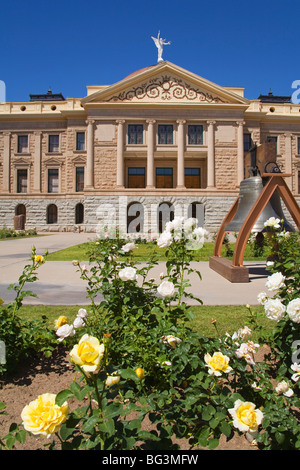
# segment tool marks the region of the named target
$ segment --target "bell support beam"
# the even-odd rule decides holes
[[[269,178],[260,195],[248,214],[238,235],[233,256],[233,260],[231,261],[221,256],[221,249],[225,234],[225,228],[234,217],[237,211],[239,197],[229,211],[221,225],[217,235],[214,250],[214,256],[210,257],[209,264],[210,268],[216,271],[231,282],[241,283],[242,282],[249,282],[249,270],[243,266],[244,251],[252,228],[265,207],[276,190],[278,191],[297,226],[300,231],[300,209],[289,188],[283,178],[291,176],[289,174],[275,173],[265,174],[261,176]]]
[[[277,189],[290,212],[299,230],[300,228],[300,209],[287,185],[282,177],[289,177],[289,174],[279,174],[263,174],[262,177],[270,177],[267,183],[264,187],[258,199],[253,206],[245,220],[237,238],[232,262],[233,266],[243,266],[244,251],[253,226],[255,222],[267,204],[276,189]]]

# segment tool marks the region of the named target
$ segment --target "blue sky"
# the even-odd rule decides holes
[[[1,46],[0,77],[6,84],[6,101],[29,101],[29,93],[46,93],[50,86],[53,92],[62,93],[66,97],[82,97],[86,95],[86,85],[113,84],[134,71],[157,62],[157,50],[151,38],[161,31],[161,35],[173,44],[164,48],[163,58],[220,85],[229,86],[244,86],[246,98],[255,98],[272,90],[275,95],[292,95],[291,82],[300,79],[299,61],[300,49],[300,0],[262,0],[194,1],[186,0],[116,1],[42,0],[1,0],[0,42]]]

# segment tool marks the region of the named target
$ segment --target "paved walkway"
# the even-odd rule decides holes
[[[235,284],[231,283],[209,268],[208,262],[193,262],[193,266],[197,268],[202,274],[202,282],[194,274],[190,279],[192,292],[203,301],[205,305],[243,305],[248,304],[257,305],[257,294],[265,289],[265,284],[267,275],[264,262],[247,262],[243,263],[250,269],[250,282]],[[31,248],[35,245],[37,254],[43,254],[48,248],[49,254],[64,248],[94,239],[94,235],[90,233],[56,233],[50,235],[24,239],[0,241],[0,297],[8,302],[14,299],[14,293],[6,288],[17,281],[27,260],[31,257]],[[80,274],[70,261],[57,262],[49,261],[39,268],[38,273],[39,280],[25,287],[37,294],[38,298],[27,298],[23,304],[66,305],[85,305],[89,304],[86,294],[86,283],[80,278]],[[159,274],[165,270],[165,265],[162,261],[151,273],[151,277],[159,279]]]

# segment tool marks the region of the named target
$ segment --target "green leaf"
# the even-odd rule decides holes
[[[72,390],[67,389],[63,390],[56,395],[56,397],[55,401],[56,405],[61,406],[63,405],[65,401],[66,401],[70,398],[73,398],[74,396],[73,392],[71,391]]]
[[[217,438],[212,438],[208,440],[208,448],[211,450],[215,449],[219,444],[219,439]]]

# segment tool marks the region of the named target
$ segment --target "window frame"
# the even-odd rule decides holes
[[[27,134],[21,134],[17,135],[17,153],[20,154],[28,154],[29,152],[29,135]],[[20,144],[20,139],[22,138],[26,138],[27,140],[27,144],[26,149],[22,149],[21,151]]]
[[[82,165],[83,166],[79,165],[75,167],[75,193],[84,192],[85,173],[85,167]],[[77,170],[82,170],[83,180],[81,183],[82,185],[82,189],[78,189],[78,183],[77,179],[79,171]]]
[[[60,191],[60,173],[59,168],[55,167],[49,167],[51,168],[47,168],[47,193],[52,194],[58,194]],[[50,172],[54,172],[52,171],[57,171],[57,191],[50,191]]]
[[[77,131],[76,134],[76,151],[86,151],[86,135],[85,131]],[[78,148],[80,147],[80,143],[78,137],[79,139],[79,135],[83,135],[84,139],[83,140],[83,148]]]
[[[16,185],[17,183],[16,192],[19,194],[27,194],[28,192],[28,169],[26,168],[16,168],[16,180],[17,178]],[[21,186],[20,176],[20,172],[26,172],[26,191],[22,191],[20,190]]]
[[[49,134],[48,139],[48,153],[55,154],[61,153],[60,152],[60,134]],[[53,137],[57,137],[58,141],[58,150],[51,150],[51,140]]]
[[[142,124],[128,124],[127,133],[127,144],[130,145],[143,145],[144,143],[144,125]],[[132,135],[130,131],[130,129],[133,129],[134,142],[130,142],[130,136]],[[141,127],[141,132],[138,132],[138,128]],[[139,141],[139,137],[141,137],[141,141]]]
[[[128,184],[128,188],[134,189],[135,188],[145,188],[146,186],[146,168],[141,166],[137,167],[128,167],[127,172]],[[130,180],[133,178],[129,178],[132,176],[139,176],[143,177],[143,181],[142,185],[131,185]],[[138,172],[130,174],[130,170],[135,170]],[[138,170],[142,170],[139,174]]]
[[[203,146],[204,144],[204,126],[201,124],[188,124],[187,135],[188,145]],[[194,127],[195,128],[194,133],[194,137],[195,141],[194,143],[190,142],[190,135],[191,137],[190,129]],[[197,140],[198,135],[197,133],[197,129],[200,129],[201,127],[201,134],[200,132],[201,138],[201,143],[198,143]]]
[[[158,124],[157,131],[157,144],[160,145],[174,145],[174,128],[173,124]],[[168,128],[171,128],[172,130],[171,137],[172,135],[172,142],[168,142]],[[164,142],[160,142],[160,138],[163,134],[164,136]],[[161,134],[160,130],[163,128],[164,128],[164,130]]]

